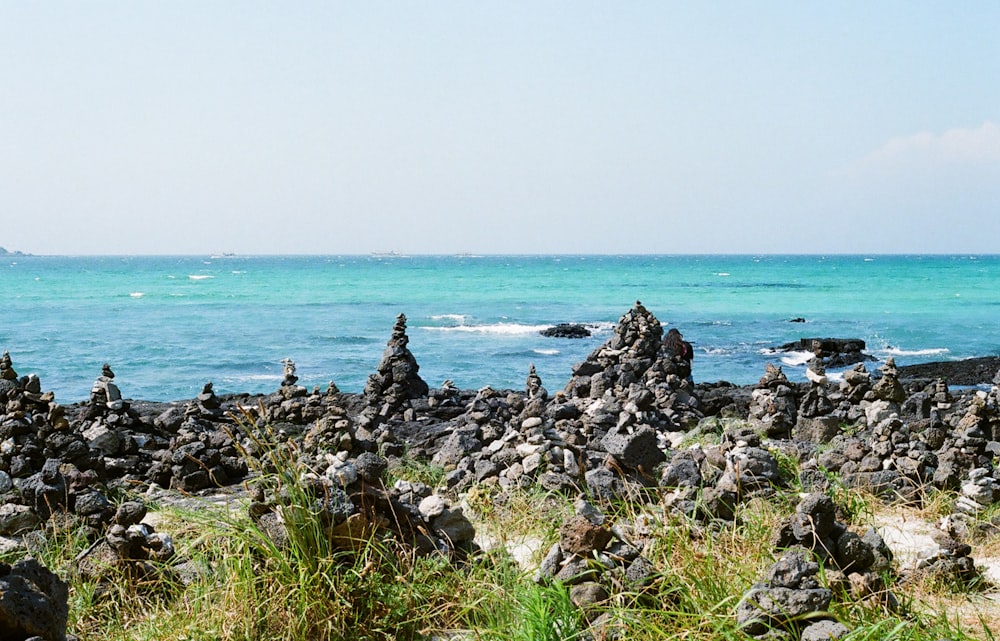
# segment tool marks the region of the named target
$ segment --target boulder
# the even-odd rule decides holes
[[[12,566],[4,563],[0,565],[0,639],[7,641],[23,641],[32,637],[39,637],[45,641],[65,641],[68,616],[68,585],[34,559],[29,558],[18,562]]]

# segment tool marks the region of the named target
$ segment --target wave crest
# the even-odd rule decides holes
[[[453,332],[506,335],[524,335],[537,333],[553,326],[551,325],[530,325],[514,323],[494,323],[496,324],[476,325],[463,325],[444,327],[422,327],[421,329],[430,331]]]
[[[945,354],[951,351],[947,348],[932,348],[912,350],[905,350],[900,348],[890,347],[880,351],[888,355],[895,356],[925,356]]]

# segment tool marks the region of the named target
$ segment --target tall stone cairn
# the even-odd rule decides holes
[[[427,396],[429,389],[427,384],[418,374],[419,366],[407,346],[409,341],[406,331],[406,315],[398,314],[392,334],[376,372],[369,376],[365,389],[365,396],[369,406],[387,408],[394,410],[400,408],[406,400]]]
[[[640,382],[642,376],[656,360],[662,341],[663,332],[661,324],[655,316],[644,307],[640,301],[636,301],[635,305],[622,316],[615,328],[613,336],[603,345],[595,350],[584,362],[577,365],[565,389],[566,395],[571,398],[589,397],[598,399],[606,390],[626,389],[633,383]]]

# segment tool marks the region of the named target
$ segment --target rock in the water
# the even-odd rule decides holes
[[[561,323],[540,331],[540,334],[547,337],[568,338],[585,338],[591,336],[590,330],[585,325],[577,324]]]

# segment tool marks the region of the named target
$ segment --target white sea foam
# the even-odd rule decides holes
[[[430,331],[456,332],[504,335],[524,335],[536,333],[549,328],[552,325],[528,325],[513,323],[495,323],[497,324],[479,325],[461,325],[449,327],[423,327],[423,329]]]
[[[464,323],[467,317],[466,315],[460,314],[441,314],[439,315],[432,315],[429,319],[436,321],[445,320],[456,321],[454,322]]]
[[[144,292],[131,292],[129,295],[134,298],[140,298],[144,296]]]
[[[727,277],[731,275],[731,273],[727,272],[718,272],[714,275],[721,277]]]
[[[251,375],[227,377],[229,380],[238,382],[245,381],[264,381],[283,380],[283,374],[249,374]]]
[[[887,355],[896,356],[925,356],[949,353],[949,349],[945,348],[932,348],[913,350],[906,350],[893,347],[889,347],[881,351]]]
[[[556,349],[534,349],[531,351],[540,355],[556,355],[560,354],[560,350]]]
[[[791,351],[783,353],[786,354],[780,358],[781,362],[790,366],[800,366],[805,364],[815,356],[812,352],[806,351]]]
[[[187,277],[191,280],[200,280],[211,279],[215,277],[211,275],[194,274]]]

